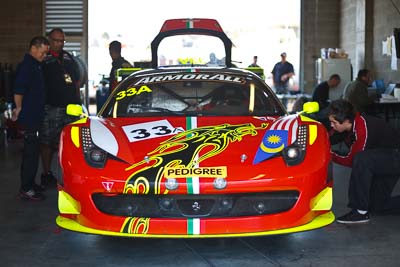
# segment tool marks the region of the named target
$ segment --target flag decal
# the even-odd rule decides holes
[[[281,151],[287,146],[288,142],[288,131],[286,130],[268,130],[265,134],[253,161],[253,164],[256,164],[269,158],[273,156]]]

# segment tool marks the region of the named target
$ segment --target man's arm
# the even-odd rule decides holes
[[[320,84],[315,88],[314,89],[312,96],[312,101],[318,102],[320,107],[320,109],[323,104],[324,104],[322,99],[321,84]]]
[[[287,73],[281,76],[281,81],[285,82],[286,81],[290,79],[290,77],[291,79],[293,75],[294,77],[294,73],[292,72],[288,72],[290,73]]]
[[[286,70],[286,73],[285,74],[281,76],[281,81],[285,82],[294,76],[294,69],[292,64],[288,62],[286,62],[287,66],[288,66]]]

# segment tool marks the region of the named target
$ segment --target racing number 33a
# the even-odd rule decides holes
[[[138,89],[133,87],[126,90],[123,90],[117,93],[116,96],[115,100],[118,100],[116,101],[123,99],[123,98],[132,96],[139,95],[144,92],[146,92],[151,93],[152,91],[150,88],[145,85],[143,85]]]

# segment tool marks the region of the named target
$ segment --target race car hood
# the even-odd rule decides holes
[[[134,164],[147,158],[162,154],[175,154],[179,158],[191,158],[198,157],[202,160],[211,159],[215,164],[222,159],[226,164],[231,160],[237,161],[238,158],[249,157],[255,165],[281,151],[285,147],[297,140],[297,129],[300,120],[297,115],[292,115],[278,118],[274,117],[166,117],[105,119],[95,117],[90,119],[90,131],[92,140],[95,145],[112,155],[130,164]]]

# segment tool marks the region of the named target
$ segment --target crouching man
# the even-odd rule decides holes
[[[332,128],[330,135],[340,134],[344,137],[342,141],[347,145],[349,149],[345,154],[340,154],[332,151],[332,158],[334,162],[352,168],[348,193],[349,201],[348,206],[352,209],[349,213],[337,218],[337,222],[342,223],[358,223],[369,222],[369,212],[378,213],[399,210],[397,198],[392,198],[391,195],[400,175],[400,134],[386,122],[378,118],[362,115],[355,111],[351,103],[342,99],[333,101],[330,105],[328,113],[330,124]]]

